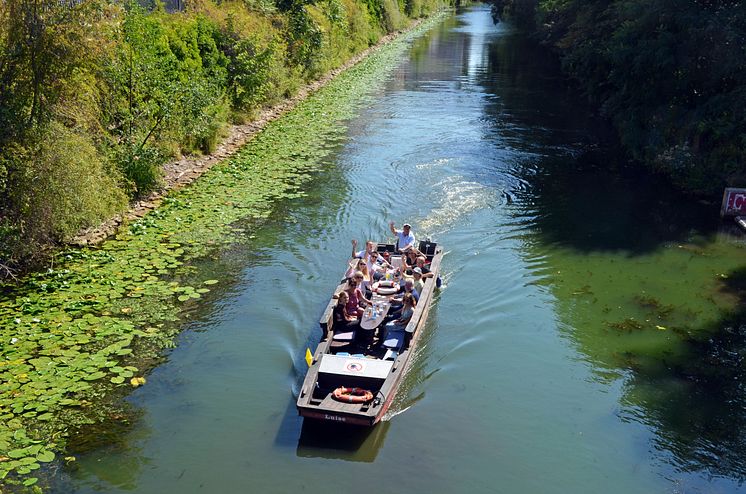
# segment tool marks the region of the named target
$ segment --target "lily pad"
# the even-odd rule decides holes
[[[7,456],[11,458],[18,459],[27,456],[27,450],[28,449],[24,448],[22,449],[18,449],[12,450],[7,453]]]
[[[55,456],[54,452],[47,450],[45,450],[36,455],[36,460],[40,462],[50,462],[54,460]]]
[[[83,377],[87,381],[91,381],[95,380],[100,379],[106,376],[106,373],[102,372],[94,372]]]

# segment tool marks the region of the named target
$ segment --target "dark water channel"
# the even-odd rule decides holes
[[[606,131],[561,79],[555,63],[504,25],[493,26],[487,7],[473,7],[449,18],[415,42],[382,91],[349,124],[347,136],[300,199],[284,202],[251,243],[200,267],[230,281],[199,309],[166,360],[129,399],[140,415],[131,429],[82,456],[59,478],[57,493],[146,493],[337,492],[347,485],[356,492],[650,493],[655,492],[737,492],[746,473],[746,405],[742,356],[746,350],[741,304],[746,267],[742,243],[717,231],[717,208],[679,197],[658,180],[623,164],[605,137]],[[384,238],[388,220],[411,221],[418,236],[429,235],[446,247],[445,284],[431,313],[422,350],[409,373],[391,418],[371,432],[303,426],[294,409],[294,395],[304,370],[302,354],[319,336],[316,322],[348,254],[350,238]]]

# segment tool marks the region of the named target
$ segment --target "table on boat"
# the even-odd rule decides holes
[[[360,322],[360,327],[365,330],[373,330],[381,324],[390,309],[391,305],[387,298],[374,295],[373,299],[374,305],[373,307],[367,307],[364,312]]]

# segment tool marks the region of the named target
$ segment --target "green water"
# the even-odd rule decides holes
[[[249,240],[193,265],[200,277],[221,279],[220,289],[199,300],[175,348],[128,399],[135,414],[130,425],[75,453],[78,460],[57,471],[53,493],[159,493],[324,492],[354,481],[354,492],[452,492],[561,493],[738,492],[746,471],[746,446],[741,431],[746,423],[742,356],[746,350],[741,303],[746,267],[742,241],[718,229],[717,207],[678,196],[661,181],[620,162],[605,129],[563,81],[554,62],[504,25],[493,26],[487,8],[476,7],[457,13],[414,42],[388,80],[347,123],[346,134],[331,136],[319,170],[302,186],[305,196],[283,201]],[[319,338],[318,318],[349,254],[349,238],[384,238],[389,220],[412,223],[418,237],[430,236],[445,247],[444,286],[434,304],[421,349],[387,421],[369,432],[303,424],[294,411],[295,393],[304,373],[303,352]]]

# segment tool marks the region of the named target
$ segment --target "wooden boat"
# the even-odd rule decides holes
[[[425,279],[423,288],[413,314],[405,329],[412,337],[400,339],[394,330],[390,338],[380,338],[372,345],[367,344],[359,338],[343,338],[340,328],[334,328],[333,311],[337,302],[336,295],[345,288],[344,282],[337,287],[322,316],[320,324],[324,336],[317,347],[297,400],[297,409],[301,416],[318,420],[368,426],[373,426],[382,419],[389,408],[420,340],[438,278],[443,252],[434,242],[421,241],[418,248],[427,257],[433,277]],[[392,244],[378,244],[378,253],[394,253],[396,247]],[[352,391],[353,399],[360,402],[350,403],[345,396],[340,396],[340,387],[345,391]]]

